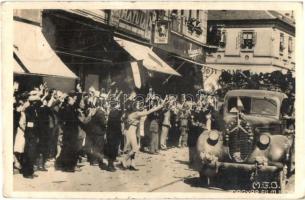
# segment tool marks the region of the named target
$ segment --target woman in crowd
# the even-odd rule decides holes
[[[127,145],[131,145],[131,149],[122,162],[122,165],[124,169],[137,170],[139,170],[135,168],[135,157],[137,150],[138,152],[138,147],[136,135],[137,128],[141,117],[146,116],[150,114],[159,110],[165,105],[166,101],[164,99],[161,104],[149,110],[145,111],[141,111],[138,105],[130,106],[128,111],[127,112],[126,117],[127,115],[127,120],[126,135],[128,143]]]
[[[25,145],[25,138],[24,133],[25,135],[26,121],[25,110],[28,105],[28,103],[26,103],[28,98],[28,94],[24,92],[19,98],[17,103],[15,104],[14,111],[17,116],[14,122],[14,126],[16,126],[16,135],[14,141],[14,168],[19,170],[20,172],[22,168],[22,166],[24,149]]]

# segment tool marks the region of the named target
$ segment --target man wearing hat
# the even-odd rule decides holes
[[[26,104],[25,114],[26,116],[25,138],[24,156],[23,161],[22,173],[24,178],[33,178],[38,175],[34,175],[34,166],[37,156],[37,147],[39,131],[38,128],[38,123],[39,115],[38,117],[39,109],[39,108],[41,104],[40,99],[40,95],[42,95],[38,92],[40,91],[34,90],[30,92],[28,100],[25,104]]]
[[[87,125],[86,132],[91,144],[91,152],[89,157],[89,161],[91,165],[100,165],[100,167],[103,167],[103,155],[105,140],[104,140],[106,132],[106,115],[105,111],[101,108],[101,103],[100,99],[96,98],[92,98],[95,100],[90,102],[90,98],[88,103],[89,108],[87,109],[92,109],[96,110],[95,114],[91,117],[91,119]]]

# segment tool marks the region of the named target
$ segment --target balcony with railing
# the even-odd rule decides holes
[[[180,34],[191,39],[196,41],[197,42],[205,44],[206,42],[206,22],[207,24],[206,20],[192,17],[182,16],[175,13],[174,14],[172,13],[169,18],[169,19],[171,23],[171,31],[175,33]]]

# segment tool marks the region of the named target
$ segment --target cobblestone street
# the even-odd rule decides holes
[[[162,188],[162,186],[173,183],[187,177],[196,177],[198,173],[188,168],[187,162],[188,158],[188,151],[186,147],[185,149],[171,149],[158,155],[152,155],[139,152],[137,160],[137,167],[139,171],[127,171],[118,169],[116,172],[109,172],[104,170],[100,170],[98,166],[90,166],[86,161],[79,164],[81,171],[73,173],[66,173],[59,171],[55,171],[52,162],[48,163],[49,167],[47,172],[35,172],[39,177],[31,180],[25,179],[19,174],[14,176],[14,187],[16,190],[35,191],[98,191],[128,191],[132,192],[141,191],[145,192],[154,191]]]
[[[48,172],[35,172],[39,177],[32,179],[25,179],[19,174],[14,175],[14,191],[85,191],[100,192],[114,192],[118,191],[125,192],[218,192],[227,192],[218,188],[207,188],[200,185],[198,172],[188,168],[188,148],[177,149],[179,148],[174,148],[166,151],[161,151],[159,155],[152,155],[140,152],[137,159],[137,167],[139,171],[127,171],[118,169],[116,172],[109,172],[104,170],[100,170],[98,166],[90,166],[86,161],[79,164],[81,171],[73,173],[68,173],[54,170],[53,162],[49,162]]]

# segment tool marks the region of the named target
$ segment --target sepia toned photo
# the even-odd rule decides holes
[[[12,9],[11,61],[12,77],[10,90],[12,101],[4,105],[11,108],[12,123],[11,132],[6,132],[6,139],[11,141],[10,149],[4,152],[13,158],[6,163],[7,169],[12,171],[10,186],[15,193],[56,192],[86,192],[111,193],[116,192],[162,194],[180,193],[187,194],[197,193],[203,199],[205,194],[237,195],[254,194],[294,194],[296,190],[296,151],[296,133],[296,118],[296,74],[297,68],[296,11],[292,9],[216,9],[195,7],[187,9],[182,6],[176,9],[149,8],[141,9],[130,7],[115,9],[100,7],[93,8],[16,8]]]

